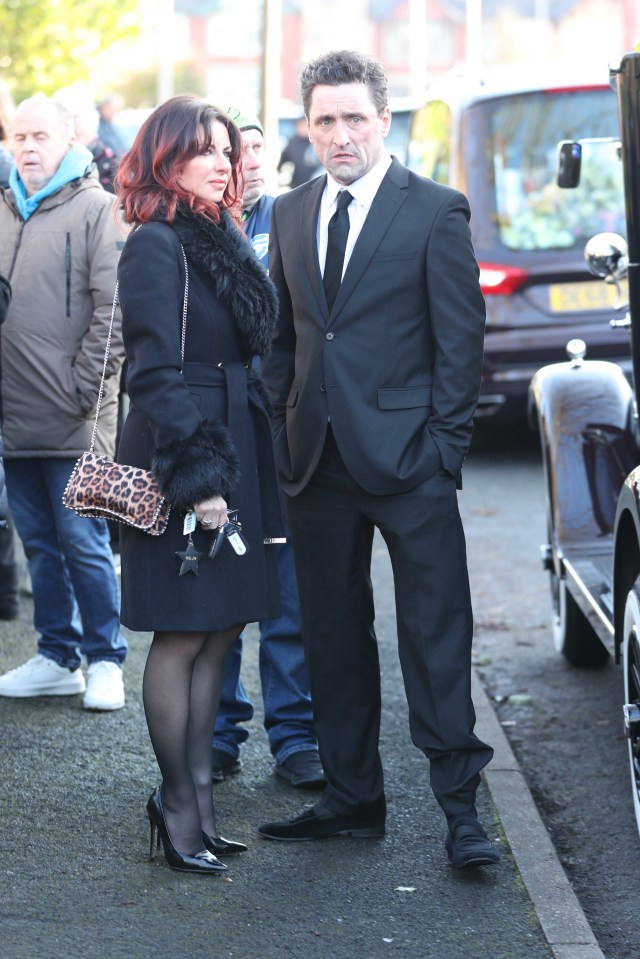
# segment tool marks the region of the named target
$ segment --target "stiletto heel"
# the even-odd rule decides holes
[[[227,871],[227,866],[221,862],[207,849],[192,855],[182,854],[173,846],[164,817],[159,787],[149,797],[146,807],[151,827],[150,859],[154,857],[154,840],[157,848],[161,839],[165,858],[169,866],[175,870],[203,874],[212,874]]]
[[[203,831],[202,834],[204,844],[207,850],[213,854],[222,856],[244,852],[249,848],[244,844],[239,842],[227,840],[220,836],[212,836]]]
[[[149,860],[152,861],[159,852],[160,848],[160,838],[158,829],[156,823],[148,809],[147,809],[150,827],[150,845]]]

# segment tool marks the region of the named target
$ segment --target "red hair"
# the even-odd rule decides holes
[[[242,148],[241,134],[229,116],[212,105],[192,96],[175,96],[157,107],[142,125],[131,147],[122,160],[115,181],[118,194],[118,206],[124,209],[125,220],[130,223],[144,223],[154,219],[173,221],[179,201],[184,201],[195,213],[201,213],[217,223],[220,217],[220,205],[237,217],[238,199],[238,179]],[[182,188],[177,181],[181,169],[186,162],[212,145],[212,123],[221,122],[228,131],[231,147],[231,176],[220,204],[196,197]]]

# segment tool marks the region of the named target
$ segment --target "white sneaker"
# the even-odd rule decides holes
[[[72,695],[84,693],[86,686],[84,677],[80,669],[72,670],[60,666],[51,659],[40,654],[35,656],[22,665],[11,670],[0,677],[0,696],[19,698],[33,697],[49,695]]]
[[[121,709],[125,704],[125,699],[122,670],[116,663],[109,661],[98,661],[89,665],[87,673],[87,687],[83,702],[84,708],[90,710],[101,710],[105,711]]]

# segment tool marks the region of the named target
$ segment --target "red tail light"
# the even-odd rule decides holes
[[[480,271],[480,284],[484,296],[495,295],[510,295],[516,292],[526,281],[529,275],[526,271],[515,267],[483,263],[479,263]]]

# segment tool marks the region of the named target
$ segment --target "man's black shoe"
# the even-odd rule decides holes
[[[476,818],[471,815],[454,819],[445,841],[445,847],[451,864],[456,868],[473,867],[498,863],[500,859],[499,854],[488,838],[483,828]]]
[[[301,750],[290,755],[281,763],[277,763],[275,767],[275,774],[288,781],[295,787],[305,789],[321,789],[327,784],[319,755],[317,750]]]
[[[226,776],[238,773],[242,767],[242,761],[226,751],[212,747],[211,753],[212,763],[212,783],[219,783],[223,781]]]
[[[339,836],[349,836],[355,838],[379,838],[385,835],[384,819],[376,821],[373,817],[341,815],[323,812],[319,814],[312,808],[291,819],[262,824],[257,830],[264,838],[281,841],[309,841]]]

